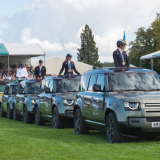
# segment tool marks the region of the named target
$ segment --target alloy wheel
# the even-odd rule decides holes
[[[57,128],[58,120],[58,116],[57,109],[55,107],[53,110],[52,122],[53,128]]]
[[[80,130],[80,117],[79,112],[76,112],[75,117],[75,130],[77,134]]]
[[[107,133],[108,141],[112,141],[114,137],[114,127],[113,120],[111,116],[110,115],[107,119],[107,132],[106,130]]]

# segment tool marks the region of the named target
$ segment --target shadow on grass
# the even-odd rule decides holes
[[[2,131],[3,129],[1,128],[3,128],[9,132],[10,131],[12,131],[12,134],[16,134],[20,136],[23,135],[23,136],[27,135],[26,136],[39,138],[46,139],[50,140],[54,138],[60,141],[67,141],[70,143],[77,141],[75,142],[82,142],[97,143],[99,144],[104,143],[102,144],[107,143],[105,132],[98,131],[94,130],[90,130],[89,133],[90,134],[83,134],[79,135],[75,134],[75,132],[73,126],[70,126],[66,125],[64,129],[53,129],[51,123],[46,123],[46,125],[44,126],[37,126],[34,124],[26,124],[22,121],[15,121],[8,119],[5,116],[4,118],[0,118],[0,127]],[[131,138],[125,137],[125,142],[123,143],[131,143],[150,142],[158,142],[160,141],[160,137],[155,137],[135,138]]]

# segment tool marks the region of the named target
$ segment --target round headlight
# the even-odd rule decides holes
[[[126,110],[127,109],[134,110],[139,109],[139,103],[129,102],[124,102],[124,106]]]
[[[66,105],[73,105],[74,104],[74,100],[63,100],[63,104]]]

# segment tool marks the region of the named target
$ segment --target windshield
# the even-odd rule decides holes
[[[80,87],[80,79],[56,79],[55,82],[56,86],[55,87],[55,91],[59,93],[60,92],[74,92],[79,91]]]
[[[26,94],[39,94],[41,91],[41,83],[40,82],[37,82],[33,83],[27,83],[26,86]]]
[[[132,90],[155,90],[160,89],[160,77],[155,73],[147,72],[149,73],[114,73],[108,74],[108,83],[109,85],[108,90],[111,91],[115,91]]]
[[[18,85],[11,85],[10,88],[10,94],[16,95],[18,92]]]

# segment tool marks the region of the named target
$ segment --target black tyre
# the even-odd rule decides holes
[[[54,129],[60,129],[64,128],[63,124],[60,122],[59,115],[57,107],[54,107],[52,113],[52,125]]]
[[[40,115],[39,108],[40,107],[36,107],[35,112],[35,124],[38,125],[45,125],[44,121],[42,120]]]
[[[0,103],[0,117],[5,117],[6,115],[6,113],[4,111],[2,106],[1,105]]]
[[[18,114],[17,113],[16,107],[14,105],[13,107],[13,120],[20,120],[20,118]]]
[[[31,118],[29,116],[27,106],[24,106],[24,114],[23,112],[24,116],[24,123],[31,123]]]
[[[88,134],[89,130],[84,124],[82,120],[82,117],[80,109],[77,109],[74,116],[74,125],[75,133],[78,134]]]
[[[13,118],[13,114],[11,109],[9,105],[7,107],[7,117],[8,119],[12,119]]]
[[[105,127],[106,135],[108,142],[113,143],[117,142],[120,143],[124,142],[124,138],[123,137],[120,133],[117,127],[116,119],[114,113],[112,112],[110,112],[106,118],[106,125]]]

